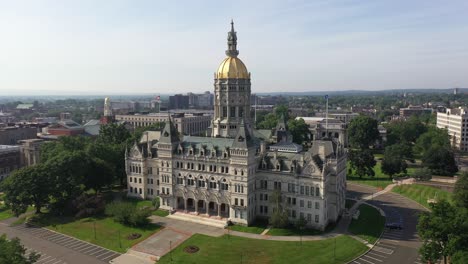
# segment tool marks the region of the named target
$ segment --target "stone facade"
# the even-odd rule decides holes
[[[268,218],[273,212],[275,205],[272,201],[273,196],[280,194],[290,220],[294,221],[301,217],[307,220],[308,226],[323,230],[331,222],[337,221],[345,207],[346,181],[346,150],[339,140],[326,139],[313,141],[306,152],[301,146],[293,143],[285,121],[281,120],[276,128],[271,130],[256,130],[251,127],[250,112],[250,76],[245,67],[236,66],[235,76],[223,65],[215,75],[215,113],[212,123],[212,137],[180,136],[172,120],[168,120],[162,131],[149,131],[144,133],[140,141],[125,153],[128,190],[127,195],[144,199],[161,198],[161,208],[174,212],[182,212],[206,216],[227,220],[238,224],[249,225],[258,218]],[[238,52],[235,47],[237,39],[233,26],[228,36],[228,58],[237,56]]]
[[[148,126],[156,123],[163,122],[167,122],[171,118],[174,125],[179,133],[185,135],[201,135],[205,134],[211,123],[211,116],[207,114],[201,113],[175,113],[171,114],[167,113],[153,113],[143,115],[139,114],[133,115],[116,115],[115,118],[116,121],[124,121],[131,126],[135,128],[140,127]]]
[[[4,180],[5,178],[9,176],[12,171],[20,167],[21,166],[20,161],[20,147],[18,146],[4,145],[0,145],[0,181]]]

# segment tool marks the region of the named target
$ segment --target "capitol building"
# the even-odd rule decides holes
[[[214,75],[214,114],[206,137],[180,135],[170,118],[162,131],[149,131],[144,133],[140,141],[125,153],[128,189],[127,196],[145,199],[160,197],[161,209],[169,210],[173,214],[184,214],[199,218],[200,221],[212,219],[243,225],[249,225],[257,219],[267,219],[275,209],[275,204],[271,201],[275,193],[281,192],[282,202],[291,222],[303,217],[307,222],[307,226],[323,230],[329,223],[336,222],[345,209],[347,152],[342,143],[334,139],[323,138],[310,142],[307,150],[293,141],[284,119],[280,120],[273,130],[257,130],[251,116],[250,96],[251,92],[251,75],[246,66],[238,57],[237,36],[231,21],[231,29],[228,33],[226,57],[221,63]]]

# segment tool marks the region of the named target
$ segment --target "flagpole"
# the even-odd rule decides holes
[[[256,129],[257,115],[257,95],[255,95],[255,101],[254,116],[255,116],[254,118],[255,124],[254,122],[254,126]]]
[[[328,139],[328,99],[329,99],[327,94],[326,97],[326,136]]]

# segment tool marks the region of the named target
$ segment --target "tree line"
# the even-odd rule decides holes
[[[25,212],[29,206],[34,205],[37,214],[41,212],[41,208],[47,206],[50,212],[57,214],[80,214],[81,203],[104,204],[88,198],[89,194],[98,195],[102,190],[116,184],[123,186],[126,184],[125,157],[125,149],[132,146],[136,141],[140,139],[143,131],[150,129],[159,129],[164,125],[159,123],[150,127],[140,128],[131,134],[122,124],[108,124],[101,127],[99,136],[95,139],[79,136],[60,137],[57,141],[44,143],[41,149],[41,162],[32,166],[21,168],[15,171],[0,184],[0,188],[5,194],[5,202],[17,216]]]
[[[428,119],[424,117],[412,116],[407,120],[395,121],[385,124],[387,134],[381,167],[382,171],[390,177],[401,173],[407,174],[408,162],[415,163],[416,157],[420,158],[425,169],[418,170],[415,174],[431,174],[449,176],[453,176],[458,170],[455,160],[455,155],[450,144],[450,139],[447,130],[438,128],[431,124]],[[367,116],[361,115],[350,122],[348,129],[350,147],[349,154],[349,158],[352,171],[360,177],[366,176],[371,177],[375,176],[374,167],[376,164],[371,146],[375,146],[376,141],[380,138],[377,120]]]

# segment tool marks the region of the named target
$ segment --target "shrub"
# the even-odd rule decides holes
[[[154,210],[158,210],[160,206],[160,202],[159,197],[156,197],[152,199],[152,203]]]
[[[151,214],[151,210],[147,208],[143,208],[139,209],[133,204],[129,202],[112,202],[106,206],[105,213],[108,215],[112,216],[115,221],[121,223],[125,225],[136,226],[142,226],[148,224],[149,221],[148,218]]]

